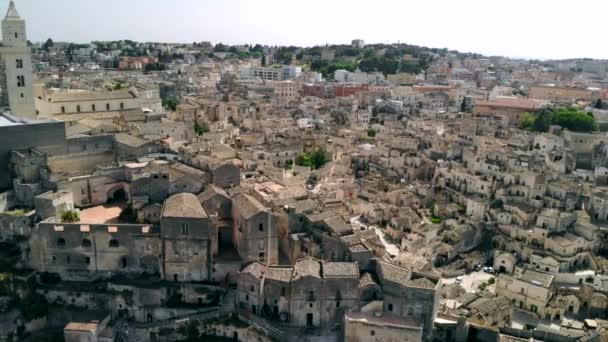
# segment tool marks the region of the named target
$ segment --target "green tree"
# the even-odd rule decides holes
[[[520,116],[518,123],[518,128],[522,129],[531,130],[532,130],[536,117],[536,116],[530,113],[526,112]]]
[[[70,223],[77,222],[80,220],[79,213],[75,211],[69,210],[64,212],[63,212],[61,216],[62,221],[65,222]]]
[[[29,321],[43,317],[48,314],[48,304],[45,297],[39,294],[34,293],[19,302],[20,310],[22,315],[26,321]]]
[[[565,108],[560,108],[554,111],[552,118],[552,123],[560,126],[567,129],[578,132],[589,132],[597,130],[597,124],[591,112],[586,113],[579,110],[571,107]]]
[[[176,111],[177,107],[178,104],[179,106],[179,100],[175,98],[169,98],[161,101],[164,107],[173,110],[171,111]]]
[[[547,132],[552,123],[553,113],[551,109],[547,108],[542,110],[537,114],[537,115],[532,126],[532,129],[537,132]]]
[[[558,125],[565,129],[578,132],[591,132],[597,130],[597,124],[591,112],[584,112],[572,107],[563,107],[561,108],[544,108],[535,114],[525,113],[521,116],[518,122],[518,127],[522,129],[526,129],[537,132],[547,132],[551,125]]]
[[[464,98],[463,101],[462,100],[460,111],[464,113],[465,112],[467,112],[467,108],[466,101]]]
[[[367,57],[360,61],[359,67],[362,71],[369,72],[380,72],[386,75],[391,74],[395,74],[399,68],[399,61],[394,58],[390,58],[383,56],[380,57],[376,56]]]
[[[46,42],[43,45],[43,50],[47,52],[53,47],[54,47],[54,43],[52,39],[50,38],[48,38]]]
[[[199,125],[196,121],[194,129],[196,134],[200,136],[209,131],[209,130],[205,123]]]
[[[377,131],[371,128],[367,130],[367,133],[368,137],[373,138],[376,136]]]
[[[304,153],[300,155],[296,158],[296,165],[310,167],[314,169],[318,169],[324,166],[328,162],[330,158],[328,154],[324,149],[320,148],[310,153]]]
[[[214,47],[213,51],[216,52],[227,52],[227,46],[223,44],[221,42],[217,44]]]

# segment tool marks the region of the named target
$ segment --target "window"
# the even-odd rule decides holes
[[[96,110],[96,105],[94,104],[93,103],[91,107],[93,112],[97,111]]]
[[[83,239],[82,243],[82,247],[89,248],[90,248],[92,244],[90,240],[88,239]]]
[[[341,303],[339,302],[341,301],[336,301],[336,308],[340,308]]]
[[[58,238],[57,241],[57,246],[60,247],[64,247],[66,244],[66,240],[63,238]]]
[[[121,264],[122,268],[126,268],[127,266],[127,261],[126,257],[122,257],[124,258],[121,258]]]
[[[189,225],[187,224],[183,224],[182,227],[182,234],[187,235],[189,230]]]
[[[264,226],[261,222],[259,225],[259,231],[262,232],[264,231]]]
[[[89,265],[91,260],[90,261],[90,257],[86,257],[85,259],[85,263],[88,265]]]
[[[77,105],[77,112],[81,112],[81,108],[80,105]]]
[[[287,288],[283,287],[281,289],[281,296],[284,296],[282,297],[286,296],[286,289]]]
[[[14,35],[16,39],[17,37],[18,39],[18,34],[16,31]]]
[[[393,311],[393,304],[388,304],[388,311],[391,312]]]
[[[254,292],[255,289],[254,286],[250,286],[250,292]]]
[[[124,109],[124,103],[121,102],[120,105],[120,109]]]
[[[22,87],[21,78],[21,76],[17,76],[17,87]]]
[[[109,242],[109,247],[112,248],[117,248],[119,247],[119,243],[118,240],[114,239],[111,239]]]
[[[110,105],[108,102],[106,105],[106,110],[110,111],[108,110],[110,110]]]
[[[65,113],[65,106],[62,106],[61,108],[61,112],[64,113]]]
[[[375,336],[375,331],[374,330],[370,330],[370,334],[371,336]]]
[[[52,262],[55,263],[57,258],[55,257],[57,256],[52,256]]]
[[[264,252],[260,252],[259,255],[259,261],[264,261],[265,257],[265,253]]]

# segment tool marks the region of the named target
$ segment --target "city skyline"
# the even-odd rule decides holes
[[[361,1],[323,3],[318,0],[312,0],[304,7],[292,6],[293,2],[267,0],[253,3],[242,0],[230,0],[219,3],[207,1],[179,0],[170,6],[163,6],[164,2],[158,1],[132,0],[126,3],[116,0],[96,1],[59,0],[41,3],[34,0],[17,0],[16,4],[22,16],[27,20],[30,40],[38,42],[51,38],[55,41],[88,42],[98,40],[124,40],[185,43],[197,41],[210,41],[214,43],[311,46],[329,44],[348,44],[351,39],[362,39],[369,43],[406,43],[416,45],[517,58],[552,59],[587,58],[604,59],[608,56],[593,34],[581,34],[581,32],[601,32],[601,14],[608,12],[608,5],[587,0],[577,2],[579,8],[595,8],[582,16],[573,14],[571,7],[564,1],[536,1],[531,3],[518,0],[511,2],[509,7],[499,8],[477,0],[462,1],[457,4],[446,1],[436,1],[432,3],[401,3],[390,0],[381,0],[370,6]],[[1,0],[0,5],[7,6],[9,0]],[[293,21],[301,17],[301,22]]]

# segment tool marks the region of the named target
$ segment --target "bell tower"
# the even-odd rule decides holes
[[[8,46],[27,46],[26,25],[25,21],[20,16],[17,10],[13,0],[11,0],[9,6],[8,10],[4,19],[2,22],[2,31],[3,43]]]
[[[13,0],[11,0],[5,17],[2,21],[2,34],[3,40],[0,48],[1,64],[0,71],[3,71],[0,77],[0,105],[5,108],[8,107],[12,115],[28,119],[36,119],[37,116],[35,108],[33,89],[33,71],[31,55],[31,48],[27,45],[26,25],[25,21],[20,16]]]

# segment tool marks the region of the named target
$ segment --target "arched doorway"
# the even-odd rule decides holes
[[[124,188],[120,187],[109,191],[108,194],[107,199],[107,203],[116,203],[125,202],[128,198],[127,194]]]

